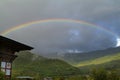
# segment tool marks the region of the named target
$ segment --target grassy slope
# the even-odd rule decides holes
[[[64,76],[66,75],[77,74],[79,73],[79,69],[70,65],[67,63],[63,61],[56,59],[49,59],[36,55],[32,54],[28,52],[21,52],[20,54],[19,52],[17,59],[16,58],[13,64],[13,75],[29,75],[33,76],[37,75],[48,76],[60,76],[64,75]]]
[[[75,66],[79,67],[92,65],[96,65],[108,63],[112,61],[115,61],[120,60],[120,53],[116,53],[118,54],[114,54],[106,56],[105,56],[91,60],[82,61],[79,63],[75,65]]]
[[[103,53],[100,54],[94,53],[92,55],[90,54],[82,54],[74,55],[74,58],[71,54],[73,61],[74,59],[78,61],[77,62],[76,64],[72,64],[75,66],[76,66],[76,67],[74,67],[63,61],[56,59],[49,59],[36,55],[32,54],[28,52],[23,52],[18,54],[19,57],[14,61],[13,68],[13,75],[29,75],[33,76],[37,75],[48,76],[62,76],[79,74],[80,72],[80,71],[77,67],[78,67],[83,70],[81,71],[83,74],[86,70],[86,73],[89,69],[90,70],[95,67],[103,67],[107,68],[111,70],[112,69],[117,69],[117,71],[120,71],[120,53],[114,53],[116,54],[112,53],[111,54],[105,53],[107,54]],[[81,61],[80,58],[81,58],[82,58]],[[77,59],[78,59],[80,60],[77,60]],[[83,56],[80,56],[81,55]]]
[[[80,62],[84,62],[89,61],[87,62],[94,60],[104,57],[106,58],[106,59],[110,57],[109,56],[109,55],[113,55],[119,53],[120,51],[120,47],[115,47],[117,48],[110,48],[103,50],[99,50],[90,52],[82,53],[74,54],[76,53],[69,53],[71,54],[67,53],[62,57],[60,58],[66,61],[71,64],[76,65],[74,64],[79,64]],[[109,57],[106,57],[104,56],[108,56]],[[99,60],[98,59],[98,61],[99,61]],[[103,62],[104,62],[104,61],[103,60]]]

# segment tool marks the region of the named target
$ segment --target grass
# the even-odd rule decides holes
[[[27,75],[33,76],[37,75],[46,76],[63,76],[61,75],[65,76],[66,75],[77,74],[79,73],[79,69],[75,67],[74,67],[67,63],[61,60],[55,59],[50,59],[42,57],[38,55],[33,54],[29,52],[22,52],[18,54],[18,56],[13,63],[13,75],[17,76],[21,76],[22,74],[22,76]]]
[[[102,57],[96,59],[85,61],[83,61],[79,63],[74,65],[74,66],[79,67],[87,66],[92,65],[104,64],[105,63],[117,60],[120,60],[120,53],[116,53],[118,54],[114,54]]]

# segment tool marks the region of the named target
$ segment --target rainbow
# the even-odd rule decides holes
[[[2,32],[1,35],[5,36],[6,35],[17,30],[27,27],[30,27],[30,25],[39,24],[44,23],[48,23],[55,22],[53,23],[58,22],[63,22],[76,23],[86,25],[93,27],[96,27],[94,28],[98,27],[102,30],[111,34],[115,36],[116,36],[116,34],[110,31],[95,24],[91,24],[91,23],[79,20],[67,19],[62,19],[64,18],[60,19],[49,19],[34,21],[30,22],[19,25],[11,28]]]

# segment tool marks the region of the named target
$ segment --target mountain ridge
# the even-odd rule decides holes
[[[83,61],[96,59],[102,57],[110,55],[115,54],[120,52],[120,47],[116,47],[114,48],[110,48],[102,50],[93,51],[91,52],[80,53],[74,54],[76,53],[65,53],[63,57],[63,55],[59,57],[60,59],[64,60],[69,63],[71,64],[75,64]]]
[[[73,74],[77,74],[81,72],[80,71],[77,67],[75,67],[69,64],[64,61],[57,59],[50,59],[34,54],[33,54],[29,52],[21,52],[17,54],[18,56],[13,63],[13,75],[18,76],[24,76],[28,75],[33,76],[39,75],[40,76],[65,76]]]

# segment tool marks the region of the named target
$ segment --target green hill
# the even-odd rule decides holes
[[[87,66],[87,62],[89,62],[93,61],[92,63],[88,63],[88,65],[94,63],[95,63],[95,61],[92,60],[98,60],[96,61],[97,63],[100,63],[98,62],[97,61],[99,61],[100,58],[101,60],[102,61],[104,62],[101,63],[105,62],[103,61],[105,59],[106,57],[106,61],[108,57],[109,58],[108,62],[109,61],[113,60],[110,58],[109,57],[110,56],[115,54],[115,55],[120,52],[120,47],[115,47],[117,48],[110,48],[103,50],[99,50],[90,52],[78,53],[74,54],[76,53],[65,53],[64,56],[60,57],[60,59],[64,60],[69,63],[73,65],[75,65],[81,63],[86,63]],[[101,58],[105,58],[102,60]],[[118,54],[116,57],[119,56]]]
[[[82,73],[89,73],[92,69],[97,68],[95,69],[103,68],[107,70],[113,70],[117,72],[120,72],[120,47],[116,47],[118,48],[110,48],[108,49],[95,51],[83,53],[76,53],[78,54],[72,53],[66,53],[63,57],[62,55],[61,59],[66,61],[72,65],[79,68],[80,69]]]
[[[102,68],[109,71],[115,71],[119,73],[120,75],[120,53],[116,53],[116,54],[106,56],[91,60],[81,61],[80,63],[73,65],[80,68],[79,69],[81,70],[81,72],[86,74],[87,73],[91,72],[92,69],[97,69],[98,70]]]
[[[80,73],[79,69],[75,67],[74,67],[67,63],[61,60],[55,59],[49,59],[33,54],[29,52],[19,52],[21,53],[17,54],[18,56],[13,63],[13,75],[15,76],[19,76],[17,75],[21,76],[24,75],[37,76],[35,75],[44,76],[65,76],[69,75],[76,74]]]
[[[96,68],[98,69],[100,66],[100,68],[102,67],[106,69],[107,70],[117,70],[118,73],[120,70],[120,53],[119,48],[109,48],[111,49],[96,51],[87,53],[73,54],[64,54],[64,57],[63,54],[61,58],[61,55],[59,58],[63,60],[55,59],[51,59],[47,58],[34,54],[33,54],[29,52],[21,52],[17,54],[18,56],[15,60],[13,64],[13,75],[16,76],[27,76],[25,75],[34,76],[64,76],[77,75],[86,73],[90,72],[91,69]],[[66,63],[65,60],[66,61],[70,63],[71,64]],[[73,67],[74,65],[76,67]],[[64,59],[65,61],[63,61]],[[73,66],[71,66],[72,64]]]
[[[92,65],[96,65],[108,63],[112,61],[115,61],[120,60],[120,53],[116,53],[116,54],[109,55],[98,58],[91,60],[82,61],[79,63],[74,66],[77,66],[78,67]]]

